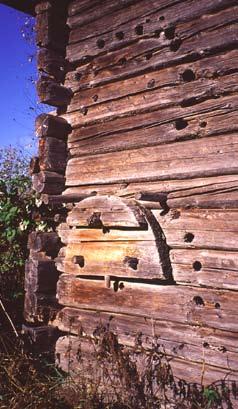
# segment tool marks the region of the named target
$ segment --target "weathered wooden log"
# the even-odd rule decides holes
[[[57,270],[55,264],[53,260],[34,260],[30,259],[26,261],[25,270],[25,290],[28,291],[47,294],[55,291],[57,282],[60,274]]]
[[[59,332],[56,327],[50,326],[43,326],[35,327],[29,326],[24,324],[22,327],[22,334],[23,334],[26,345],[28,344],[30,349],[38,353],[41,352],[45,352],[54,351],[55,346],[56,342],[59,337]]]
[[[174,280],[178,283],[216,288],[221,288],[234,290],[238,290],[238,273],[237,252],[208,250],[178,249],[173,249],[170,253],[170,257],[172,264]]]
[[[95,124],[99,122],[111,121],[119,118],[148,113],[165,108],[173,108],[176,104],[178,110],[184,108],[193,106],[209,99],[229,94],[233,91],[237,90],[237,79],[238,75],[234,73],[229,76],[226,76],[215,79],[201,79],[194,82],[187,82],[176,87],[166,87],[160,89],[160,98],[158,101],[158,89],[156,88],[146,92],[130,96],[129,101],[127,97],[118,100],[110,101],[110,112],[108,109],[108,102],[96,105],[89,108],[78,106],[76,111],[67,113],[67,118],[72,126],[77,127],[85,125]],[[187,121],[182,121],[183,117],[174,125],[178,131],[187,127]]]
[[[86,374],[90,374],[93,382],[108,394],[111,392],[112,385],[101,384],[103,377],[103,369],[107,368],[107,373],[112,374],[115,369],[115,365],[120,363],[112,360],[111,368],[108,361],[103,363],[97,357],[97,345],[91,341],[83,337],[71,336],[67,335],[59,338],[56,344],[56,348],[57,364],[65,371],[70,373],[74,377],[81,377]],[[173,353],[173,359],[170,360],[171,355],[166,355],[161,347],[161,353],[166,361],[168,370],[168,359],[175,379],[178,383],[182,380],[186,382],[201,385],[201,380],[204,385],[209,385],[216,382],[220,384],[223,380],[223,385],[231,386],[231,381],[238,381],[238,374],[236,370],[237,355],[234,354],[233,370],[226,365],[225,368],[209,365],[205,358],[205,371],[204,368],[204,362],[194,362],[190,359],[176,357],[176,352]],[[146,354],[143,360],[143,353],[139,354],[139,347],[136,355],[134,355],[133,361],[137,368],[139,375],[146,369]],[[199,353],[199,350],[196,351],[196,347],[192,346],[190,351],[188,346],[184,344],[184,347],[181,347],[182,351],[178,352],[178,355],[185,355],[189,356],[189,352],[191,352],[192,357]],[[114,388],[116,380],[114,376],[113,381]],[[119,392],[121,384],[119,383],[117,393]],[[81,352],[79,358],[77,353],[80,349]],[[173,346],[171,344],[170,349],[172,350]],[[201,356],[203,351],[200,350]],[[174,345],[175,350],[177,345]],[[106,389],[109,385],[109,390]],[[166,391],[168,392],[169,386]]]
[[[30,160],[29,171],[30,175],[32,175],[36,173],[39,173],[40,171],[39,161],[39,157],[32,157],[31,162]]]
[[[68,36],[68,27],[66,26],[67,6],[67,1],[62,0],[59,6],[56,1],[44,2],[36,8],[36,44],[40,47],[48,47],[54,50],[58,51],[64,55],[65,51],[66,44]]]
[[[199,21],[199,27],[204,30],[210,25],[215,25],[214,22],[210,23],[209,18],[211,14],[216,16],[217,20],[221,20],[221,16],[219,12],[222,7],[236,5],[235,1],[230,2],[226,0],[221,1],[219,4],[212,0],[208,1],[202,0],[200,4],[195,1],[190,1],[189,6],[185,8],[182,4],[178,3],[172,4],[167,3],[165,8],[161,11],[161,4],[154,9],[153,16],[151,16],[149,24],[145,22],[144,14],[145,10],[149,11],[149,5],[138,4],[137,6],[126,7],[119,12],[113,13],[111,17],[105,15],[94,22],[95,26],[94,37],[90,37],[90,26],[78,25],[70,30],[68,53],[74,55],[77,48],[78,52],[78,61],[85,56],[95,58],[103,52],[112,52],[118,48],[129,46],[132,42],[136,43],[139,40],[159,37],[160,44],[167,40],[168,43],[176,37],[186,39],[189,29],[194,35],[194,31],[198,29],[198,21]],[[235,13],[237,8],[224,10],[222,16],[228,22],[231,15],[231,9]],[[201,16],[206,12],[209,14],[208,21],[204,22],[197,20]],[[160,21],[161,13],[162,12],[166,20]],[[133,15],[133,20],[129,20],[130,11]],[[117,14],[117,20],[114,20],[114,25],[112,22]],[[71,25],[71,17],[67,20]],[[92,18],[91,13],[87,18]],[[82,19],[82,15],[76,17]],[[190,24],[193,19],[194,25]],[[125,24],[120,23],[124,20]],[[138,13],[140,9],[142,14]],[[110,31],[108,25],[111,27]]]
[[[53,232],[34,232],[36,231],[29,233],[28,240],[28,249],[29,249],[35,252],[45,252],[47,256],[56,257],[59,251],[61,246],[61,242],[59,237],[57,233]]]
[[[217,203],[220,203],[222,208],[231,208],[235,206],[234,193],[238,187],[238,179],[237,175],[221,175],[221,176],[201,178],[178,180],[153,181],[133,183],[120,183],[105,185],[100,184],[72,187],[67,188],[64,192],[66,194],[88,194],[94,191],[99,195],[116,195],[122,197],[133,198],[138,193],[143,190],[147,191],[151,191],[151,194],[161,192],[167,195],[170,208],[182,208],[188,206],[193,202],[196,207],[200,208],[205,207],[218,208]],[[211,197],[213,197],[213,202],[209,201]],[[226,197],[222,192],[227,192]]]
[[[107,311],[113,313],[127,314],[194,325],[198,324],[229,331],[238,331],[238,325],[236,317],[236,304],[238,297],[238,293],[234,291],[207,289],[196,287],[173,285],[166,286],[136,283],[120,280],[118,281],[117,292],[113,282],[110,289],[105,288],[104,280],[92,280],[76,278],[67,274],[62,274],[59,279],[57,287],[57,291],[59,303],[65,306],[102,311]]]
[[[56,138],[50,137],[40,138],[39,143],[38,149],[39,161],[40,170],[44,171],[48,171],[60,173],[64,174],[66,166],[67,160],[67,151],[65,142]]]
[[[66,67],[66,62],[63,56],[57,52],[46,48],[43,48],[38,51],[37,58],[37,68],[40,72],[48,75],[58,82],[62,83],[64,79],[65,75]]]
[[[222,136],[205,139],[182,142],[178,144],[174,144],[144,148],[121,152],[109,153],[101,156],[97,155],[90,158],[90,168],[88,165],[88,158],[74,158],[69,160],[66,172],[67,186],[90,184],[91,183],[110,183],[161,180],[172,179],[179,179],[223,175],[237,172],[237,145],[238,137],[234,135]],[[120,172],[117,171],[120,166]],[[216,153],[220,150],[219,154]]]
[[[32,176],[32,180],[33,188],[36,192],[56,195],[61,193],[64,189],[65,179],[63,175],[54,172],[42,171],[39,173],[35,174]]]
[[[53,80],[49,77],[44,76],[42,75],[38,81],[37,84],[37,90],[39,98],[41,102],[46,104],[58,107],[63,107],[68,105],[72,96],[72,92],[70,89],[58,84]]]
[[[68,203],[77,203],[89,197],[94,196],[95,196],[95,193],[93,191],[91,194],[85,195],[76,194],[54,195],[48,195],[44,194],[41,196],[42,200],[45,205],[58,205]]]
[[[110,314],[105,312],[91,311],[86,311],[74,308],[64,307],[58,314],[54,324],[62,331],[80,336],[84,334],[89,337],[95,337],[100,336],[100,331],[112,331],[118,338],[118,343],[131,347],[136,347],[139,338],[141,347],[149,349],[157,339],[164,350],[166,355],[197,362],[201,362],[205,359],[206,364],[226,368],[230,362],[230,367],[237,371],[237,363],[238,355],[236,350],[237,334],[232,332],[197,326],[192,326],[180,323],[147,319],[130,315]]]
[[[136,242],[130,241],[120,241],[112,242],[108,241],[100,242],[93,242],[78,244],[68,244],[65,250],[65,257],[58,263],[56,262],[57,268],[61,271],[79,276],[103,276],[108,275],[116,277],[127,277],[143,279],[151,279],[164,280],[168,277],[164,273],[158,249],[155,241],[140,241]]]
[[[66,140],[68,135],[71,131],[71,127],[70,124],[68,124],[66,120],[60,117],[51,115],[52,114],[41,114],[36,118],[35,125],[35,131],[37,136],[40,137],[51,137],[59,139]]]
[[[47,325],[53,322],[60,308],[57,302],[56,298],[54,294],[47,294],[35,293],[31,291],[27,291],[25,294],[24,313],[24,317],[26,321],[34,324],[43,323]]]

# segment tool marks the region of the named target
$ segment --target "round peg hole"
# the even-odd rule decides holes
[[[167,27],[164,31],[165,37],[168,39],[173,39],[175,35],[175,27],[173,26],[169,26],[171,27]]]
[[[195,80],[195,76],[194,72],[190,69],[186,69],[182,74],[182,78],[184,82],[190,82]]]
[[[179,49],[182,43],[182,40],[178,38],[174,40],[173,40],[170,45],[170,51],[175,52]]]
[[[187,232],[184,236],[184,242],[189,243],[190,243],[194,240],[194,236],[195,237],[193,233],[189,232]]]
[[[143,30],[143,25],[139,25],[135,27],[135,33],[138,35],[143,35],[144,29]]]
[[[92,96],[92,100],[95,102],[97,102],[98,98],[98,95],[96,94]]]
[[[220,309],[221,308],[220,303],[216,302],[218,303],[215,303],[215,307],[216,309]]]
[[[206,121],[202,121],[200,124],[200,127],[205,128],[207,126],[207,122]]]
[[[175,127],[177,130],[181,130],[184,129],[188,126],[188,122],[185,120],[181,118],[179,120],[178,118],[175,122]]]
[[[118,40],[123,40],[124,38],[124,34],[121,30],[119,33],[118,31],[115,35]]]
[[[197,261],[196,260],[193,264],[193,269],[196,271],[200,271],[202,267],[202,266],[201,262]]]
[[[104,48],[105,44],[105,41],[102,39],[98,39],[97,42],[97,47],[100,49]]]
[[[165,19],[165,17],[164,16],[160,16],[159,19],[160,21],[164,21]]]
[[[194,301],[196,305],[200,306],[204,306],[205,305],[203,300],[202,297],[198,296],[196,296],[193,298],[193,302]]]

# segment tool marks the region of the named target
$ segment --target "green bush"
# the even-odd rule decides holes
[[[31,219],[32,212],[35,206],[35,199],[33,191],[31,189],[31,178],[27,175],[29,159],[22,150],[10,146],[10,147],[0,149],[0,285],[0,293],[1,299],[7,301],[24,297],[23,296],[24,265],[27,255],[27,238],[30,231],[34,228],[36,223]]]

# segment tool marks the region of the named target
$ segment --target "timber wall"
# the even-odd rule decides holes
[[[146,0],[113,0],[101,2],[96,0],[73,0],[59,8],[55,2],[41,2],[37,7],[37,40],[39,47],[38,67],[42,75],[37,86],[41,101],[57,107],[57,114],[40,116],[36,121],[40,155],[32,163],[33,185],[40,194],[43,202],[54,207],[57,221],[63,221],[57,229],[61,242],[58,256],[36,245],[36,236],[29,246],[38,263],[26,273],[27,300],[34,296],[31,306],[26,300],[25,315],[33,323],[49,323],[51,298],[55,299],[57,281],[57,299],[61,309],[57,315],[57,306],[50,324],[76,336],[69,340],[77,344],[77,333],[92,334],[100,321],[118,334],[121,343],[132,345],[139,332],[146,347],[156,335],[161,341],[167,354],[174,358],[171,362],[176,375],[191,382],[199,382],[202,376],[206,384],[225,377],[238,380],[238,320],[237,316],[238,286],[238,160],[237,72],[238,62],[238,7],[236,1],[226,0]],[[55,278],[48,293],[41,284],[32,289],[31,276],[39,283],[39,257],[47,257],[48,264],[56,263]],[[67,351],[69,339],[61,336],[55,348],[63,356]],[[67,201],[67,216],[59,205]],[[42,316],[42,308],[40,295],[45,301]]]

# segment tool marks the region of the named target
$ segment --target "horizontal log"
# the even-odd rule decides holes
[[[167,278],[163,271],[163,267],[155,240],[153,241],[141,241],[137,242],[129,241],[120,241],[112,242],[108,241],[100,242],[93,242],[77,244],[71,244],[66,247],[65,252],[65,257],[62,262],[61,259],[59,266],[56,261],[57,269],[66,273],[84,276],[90,275],[93,276],[103,276],[107,275],[119,277],[127,277],[145,279],[158,279],[163,280]],[[77,263],[77,257],[81,256],[82,263]]]
[[[66,68],[66,63],[64,57],[56,51],[45,48],[42,48],[38,51],[37,56],[37,68],[40,72],[48,75],[52,77],[58,82],[63,82],[65,76]]]
[[[181,27],[177,27],[174,39],[170,40],[162,39],[157,37],[142,39],[138,42],[123,48],[123,53],[119,50],[99,56],[94,60],[94,69],[91,69],[90,63],[83,66],[77,70],[77,78],[80,78],[81,87],[93,87],[135,76],[144,73],[148,71],[152,71],[189,61],[194,61],[212,55],[218,51],[222,51],[236,48],[237,42],[237,29],[236,24],[232,24],[233,17],[230,15],[231,24],[223,27],[221,25],[221,16],[211,15],[209,19],[202,22],[207,26],[208,30],[204,29],[201,34],[201,19],[197,19],[197,24],[185,23]],[[71,61],[77,59],[77,52],[69,57]],[[209,32],[209,23],[212,30]]]
[[[66,171],[67,186],[83,185],[95,183],[103,184],[106,183],[127,182],[160,180],[173,179],[184,179],[188,178],[214,176],[229,174],[233,174],[237,172],[237,156],[236,147],[238,139],[236,135],[213,137],[206,139],[196,140],[161,146],[142,148],[135,150],[111,153],[103,155],[95,155],[91,157],[74,158],[69,160]],[[219,155],[216,153],[219,149]],[[120,172],[117,171],[120,166]]]
[[[195,35],[200,31],[204,31],[209,28],[213,29],[222,25],[223,21],[230,23],[234,22],[234,17],[232,18],[237,12],[236,7],[225,9],[227,6],[237,5],[236,1],[230,2],[226,0],[218,3],[213,1],[208,1],[202,0],[198,3],[194,0],[186,2],[186,7],[182,4],[178,3],[173,6],[163,10],[163,17],[167,17],[166,21],[160,21],[161,9],[157,7],[154,8],[154,12],[143,16],[136,19],[133,14],[134,10],[137,12],[137,7],[131,7],[131,18],[124,24],[116,23],[112,29],[108,31],[108,24],[103,26],[102,21],[96,22],[97,33],[91,27],[91,35],[86,38],[83,33],[83,27],[75,27],[70,31],[69,44],[67,48],[67,57],[73,55],[80,62],[84,61],[85,56],[92,59],[102,54],[108,53],[122,48],[132,43],[138,42],[144,39],[159,37],[160,41],[160,46],[170,44],[173,39],[178,37],[184,40]],[[204,20],[199,18],[205,14],[208,16]],[[119,18],[119,22],[123,17],[123,9]],[[124,12],[127,16],[129,10],[125,8]],[[144,8],[149,8],[148,3]],[[106,20],[104,16],[104,24],[106,24]],[[224,7],[222,11],[219,10]]]
[[[71,131],[71,127],[67,122],[67,121],[60,117],[51,115],[49,114],[40,114],[36,119],[35,124],[35,128],[36,136],[41,137],[51,137],[66,140],[68,135]]]
[[[33,175],[32,178],[32,182],[33,188],[36,192],[48,194],[59,194],[64,190],[65,180],[64,176],[55,172],[41,171],[42,172]]]
[[[74,308],[64,307],[58,314],[54,324],[62,331],[79,336],[84,335],[91,337],[97,337],[103,329],[114,333],[118,338],[119,343],[131,347],[136,347],[139,337],[141,346],[145,348],[151,348],[155,339],[159,342],[167,356],[171,356],[192,361],[201,362],[205,360],[206,364],[226,369],[229,361],[230,368],[237,369],[237,360],[238,358],[236,350],[237,334],[227,331],[215,330],[211,328],[202,327],[170,322],[153,320],[127,315],[114,314],[92,311],[86,311]]]
[[[72,156],[79,156],[101,154],[110,152],[141,148],[142,147],[179,142],[185,140],[203,138],[219,135],[225,133],[234,132],[238,130],[238,122],[236,112],[218,115],[217,111],[213,113],[202,115],[181,120],[181,118],[167,123],[144,128],[120,132],[106,134],[106,135],[101,134],[98,127],[99,135],[95,134],[90,135],[90,127],[76,128],[69,137],[68,145]],[[184,125],[183,129],[176,129],[180,125]]]
[[[110,289],[106,288],[103,280],[87,280],[73,277],[67,274],[60,275],[57,287],[58,300],[61,305],[85,309],[92,309],[100,311],[105,311],[113,313],[128,314],[156,319],[166,320],[193,325],[202,325],[225,330],[238,332],[238,327],[236,317],[236,304],[238,293],[234,291],[208,289],[185,286],[172,285],[168,286],[130,283],[126,281],[118,281],[118,290],[114,291],[114,285],[113,281]]]
[[[29,249],[35,252],[44,252],[47,256],[56,257],[61,246],[60,238],[59,237],[57,233],[53,232],[38,232],[34,231],[29,234],[28,239],[28,249]]]
[[[178,283],[183,283],[192,285],[209,286],[207,287],[230,289],[237,290],[238,288],[237,282],[238,274],[238,266],[236,252],[207,250],[195,250],[191,249],[187,250],[177,249],[170,252],[170,257],[172,264],[174,280]]]
[[[181,191],[181,198],[183,198],[186,190],[188,198],[195,189],[200,189],[200,193],[211,193],[219,190],[219,184],[224,189],[228,189],[237,185],[238,179],[237,175],[224,175],[222,176],[201,178],[178,180],[153,181],[133,183],[118,183],[106,185],[98,184],[85,185],[85,186],[68,187],[64,192],[64,194],[89,194],[92,192],[96,192],[101,195],[114,195],[127,198],[134,198],[136,194],[142,191],[145,191],[153,193],[163,192],[167,197],[171,194],[177,194],[174,198],[179,197]],[[175,207],[179,209],[179,206]]]
[[[68,244],[79,244],[83,242],[102,242],[125,241],[147,241],[152,242],[156,239],[150,227],[148,230],[136,229],[110,229],[106,232],[103,231],[103,229],[90,229],[86,228],[74,229],[70,228],[68,224],[64,223],[59,225],[57,229],[59,235],[63,243]]]
[[[40,170],[45,171],[49,171],[64,174],[66,166],[67,160],[67,150],[65,142],[56,138],[50,137],[40,138],[38,148],[39,162]]]
[[[47,205],[58,205],[68,203],[77,203],[87,198],[96,195],[92,193],[91,194],[85,195],[75,194],[55,195],[47,195],[45,194],[41,196],[43,203]]]
[[[72,96],[72,92],[70,89],[58,84],[53,80],[49,77],[44,76],[42,75],[38,81],[37,84],[37,92],[41,103],[58,107],[64,107],[68,105]]]
[[[69,373],[76,378],[86,373],[90,373],[96,385],[106,391],[107,395],[111,392],[112,386],[110,382],[107,385],[99,383],[104,379],[102,375],[103,371],[107,370],[107,374],[113,374],[118,363],[116,358],[112,360],[111,367],[108,360],[104,363],[97,358],[97,346],[90,340],[70,335],[59,338],[56,344],[56,348],[57,362],[61,369]],[[231,380],[237,381],[238,377],[236,370],[220,368],[210,365],[205,360],[205,371],[204,368],[204,362],[197,363],[190,360],[177,358],[169,359],[170,355],[166,356],[161,349],[161,356],[162,354],[168,366],[167,358],[176,381],[181,386],[181,379],[190,384],[194,383],[198,385],[209,385],[216,382],[219,383],[224,380],[223,384],[231,388]],[[143,359],[143,353],[137,353],[136,357],[131,351],[131,357],[138,372],[141,376],[147,367],[146,358]],[[115,383],[119,381],[117,392],[119,391],[123,381],[122,379],[118,380],[114,375],[113,380],[113,387],[115,387]],[[77,352],[79,349],[81,353],[79,358],[77,358]],[[169,385],[166,390],[169,395]],[[193,346],[191,349],[195,349]],[[161,399],[161,395],[158,397]]]
[[[127,97],[114,101],[110,101],[110,111],[108,108],[108,102],[99,104],[84,110],[81,109],[77,106],[78,111],[67,114],[67,118],[74,127],[105,121],[112,121],[115,119],[126,116],[143,114],[149,112],[176,106],[177,105],[181,107],[190,107],[215,97],[219,98],[224,95],[230,94],[238,90],[236,85],[238,76],[237,74],[231,74],[222,78],[214,79],[203,79],[185,83],[176,87],[168,87],[159,89],[160,97],[158,100],[158,89],[130,96],[129,101]],[[184,128],[188,125],[185,123],[181,128]],[[180,130],[179,124],[176,130]]]

